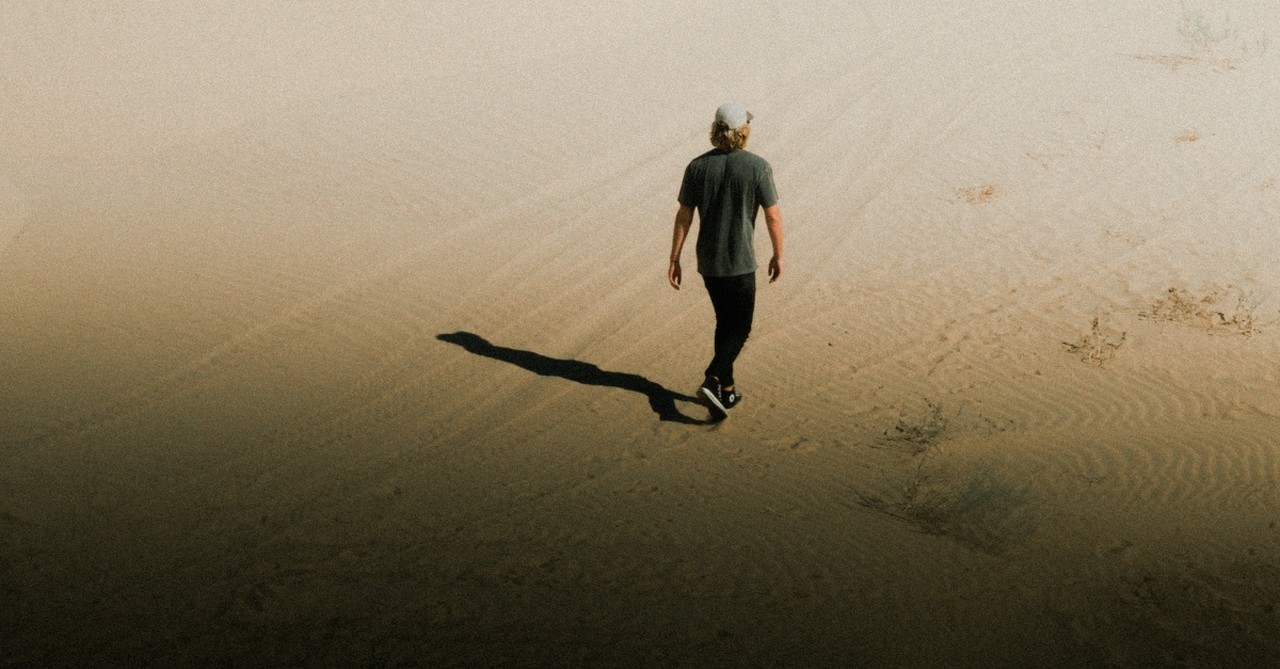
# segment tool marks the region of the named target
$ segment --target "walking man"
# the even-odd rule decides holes
[[[753,116],[738,103],[728,103],[718,107],[709,136],[714,149],[690,161],[683,175],[674,227],[668,277],[670,285],[679,291],[683,278],[680,256],[696,210],[700,224],[696,247],[697,271],[701,274],[715,313],[714,356],[705,371],[705,379],[698,392],[716,420],[722,420],[744,397],[735,387],[734,364],[752,329],[755,302],[757,266],[752,243],[758,209],[763,209],[773,254],[767,268],[770,284],[782,276],[783,227],[771,166],[766,160],[745,150]]]

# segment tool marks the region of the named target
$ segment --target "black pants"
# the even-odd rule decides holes
[[[752,329],[756,289],[755,273],[728,277],[702,277],[716,314],[716,325],[714,339],[714,356],[705,372],[706,376],[717,378],[722,386],[734,386],[734,363],[744,346]]]

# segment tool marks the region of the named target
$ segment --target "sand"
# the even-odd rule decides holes
[[[1263,0],[1022,3],[988,0],[907,8],[895,2],[546,3],[56,3],[14,0],[0,14],[0,427],[0,666],[1064,666],[1271,666],[1280,662],[1280,121],[1280,15]],[[739,100],[756,114],[750,148],[772,161],[787,228],[786,276],[760,290],[755,329],[738,367],[745,403],[719,425],[691,397],[710,352],[712,313],[695,275],[679,293],[663,277],[680,173],[703,150],[715,106]]]

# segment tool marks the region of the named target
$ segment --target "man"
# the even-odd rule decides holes
[[[714,149],[694,159],[686,168],[678,198],[679,206],[675,219],[668,275],[669,284],[679,291],[682,281],[681,252],[696,210],[700,226],[696,245],[697,271],[701,274],[715,313],[714,355],[705,372],[705,379],[698,392],[716,420],[722,420],[744,397],[735,387],[734,364],[752,329],[756,290],[753,234],[758,209],[763,209],[773,254],[767,268],[770,284],[782,276],[783,227],[770,165],[764,159],[745,150],[753,116],[737,103],[727,103],[718,108],[709,134]]]

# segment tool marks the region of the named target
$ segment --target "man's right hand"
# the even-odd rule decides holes
[[[680,290],[682,279],[682,270],[679,260],[672,260],[669,265],[668,272],[668,279],[671,286],[676,290]]]

